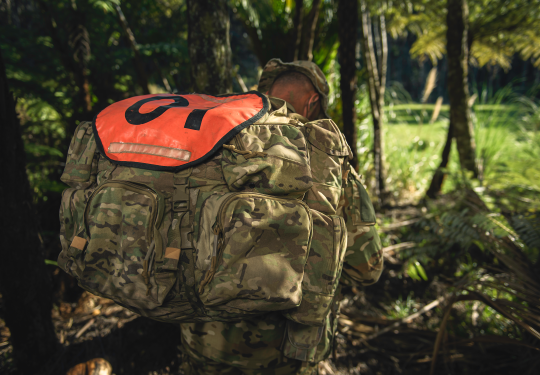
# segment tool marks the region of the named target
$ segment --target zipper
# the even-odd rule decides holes
[[[143,261],[143,270],[141,275],[147,288],[147,296],[149,295],[151,286],[150,281],[150,276],[149,272],[155,254],[156,242],[154,238],[154,229],[157,224],[158,215],[162,212],[162,208],[158,203],[158,196],[157,192],[145,185],[137,183],[124,181],[113,181],[115,180],[106,182],[93,191],[89,198],[85,207],[83,218],[83,223],[87,236],[90,238],[88,226],[88,214],[91,203],[94,198],[99,192],[105,188],[110,187],[129,188],[127,189],[146,196],[150,198],[152,202],[152,210],[150,220],[147,227],[146,242],[150,244],[148,248],[147,253]],[[161,242],[158,237],[158,242]]]
[[[251,198],[255,197],[267,199],[271,199],[275,201],[289,203],[293,202],[302,206],[308,214],[309,220],[309,237],[306,251],[309,252],[311,245],[313,229],[313,221],[311,212],[306,203],[300,200],[294,199],[279,198],[259,193],[233,193],[224,200],[219,209],[217,214],[217,218],[213,228],[214,236],[214,242],[212,258],[212,263],[199,287],[199,294],[202,294],[204,288],[213,278],[216,272],[216,269],[223,255],[224,245],[225,241],[223,237],[223,223],[225,220],[225,213],[228,206],[233,200],[245,196]]]

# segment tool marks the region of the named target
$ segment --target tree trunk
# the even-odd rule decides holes
[[[226,0],[187,0],[188,18],[188,41],[191,64],[191,75],[195,91],[199,93],[212,94],[220,94],[232,91],[232,68],[229,32],[230,25],[229,12]]]
[[[382,130],[383,126],[384,96],[386,83],[387,61],[387,36],[385,24],[385,18],[381,14],[378,26],[380,30],[379,34],[380,44],[376,47],[379,52],[379,67],[377,64],[375,53],[375,48],[373,42],[371,18],[369,10],[364,0],[361,0],[361,30],[363,50],[363,54],[368,75],[368,88],[371,108],[373,127],[373,142],[374,164],[376,179],[375,193],[379,199],[381,205],[384,205],[386,200],[386,188],[385,184],[386,176],[384,164],[383,141],[383,134]]]
[[[294,50],[294,54],[293,61],[298,61],[301,53],[301,45],[302,37],[303,21],[304,17],[303,16],[304,4],[303,0],[295,0],[295,15],[293,20],[295,27],[294,42],[295,40]]]
[[[313,0],[312,7],[303,24],[302,34],[301,53],[298,59],[303,60],[312,61],[313,57],[313,48],[315,36],[316,27],[319,16],[320,8],[321,4],[321,0]]]
[[[438,167],[433,176],[429,187],[426,193],[427,198],[435,199],[440,192],[445,178],[447,174],[442,170],[447,167],[449,160],[451,149],[453,137],[453,127],[451,122],[450,122],[445,145],[443,149],[442,155],[441,162]]]
[[[91,96],[86,63],[90,56],[90,43],[87,31],[83,24],[84,15],[74,9],[70,27],[66,27],[62,30],[59,30],[58,25],[48,5],[45,1],[41,0],[38,3],[43,13],[46,20],[45,22],[54,47],[57,50],[60,60],[66,71],[74,79],[74,107],[76,115],[72,116],[72,121],[69,126],[72,133],[75,129],[77,120],[87,120],[92,118],[92,107]],[[69,33],[70,45],[69,47],[62,42],[58,34],[59,32],[64,33]]]
[[[88,77],[87,64],[91,54],[90,47],[90,41],[88,32],[83,23],[83,15],[74,8],[74,23],[69,28],[69,44],[72,50],[74,62],[75,75],[80,94],[80,101],[75,105],[83,107],[86,114],[90,114],[92,110],[92,105],[90,89]]]
[[[134,35],[128,24],[126,19],[119,4],[114,4],[118,17],[118,19],[125,34],[126,34],[128,42],[134,54],[134,62],[137,73],[137,79],[145,95],[150,93],[148,85],[148,77],[144,68],[144,65],[141,58],[139,48]]]
[[[0,53],[0,126],[2,134],[0,151],[4,169],[0,184],[0,211],[2,235],[0,237],[0,248],[2,252],[2,259],[0,263],[0,291],[4,303],[5,321],[11,333],[11,339],[18,370],[22,373],[28,374],[37,372],[54,354],[58,345],[51,318],[52,302],[51,282],[46,267],[37,232],[35,216],[32,207],[32,198],[25,167],[25,156],[19,123],[15,110],[15,102],[8,88],[4,64]]]
[[[475,178],[478,176],[478,170],[475,158],[475,144],[472,124],[468,102],[469,98],[468,81],[468,8],[466,0],[448,0],[447,5],[447,46],[448,68],[448,89],[450,105],[450,122],[452,125],[462,168],[472,171]]]
[[[347,142],[351,148],[353,155],[351,165],[358,171],[357,142],[356,115],[355,102],[357,86],[356,51],[358,20],[358,5],[357,1],[343,0],[339,0],[337,14],[338,18],[339,50],[340,73],[341,77],[340,84],[342,105],[343,131]]]

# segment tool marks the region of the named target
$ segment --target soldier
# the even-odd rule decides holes
[[[274,375],[289,374],[317,374],[318,363],[293,359],[284,355],[283,348],[287,339],[286,335],[288,320],[278,311],[264,316],[233,323],[214,322],[202,323],[181,323],[184,354],[184,370],[186,374],[270,374]],[[267,63],[260,78],[258,90],[272,97],[276,97],[286,101],[290,117],[294,117],[304,122],[327,118],[329,86],[322,72],[315,63],[307,61],[284,63],[278,59],[272,59]],[[347,250],[341,282],[348,285],[368,285],[377,281],[382,271],[383,262],[380,239],[373,226],[348,230],[348,242],[354,241],[354,251]],[[318,352],[316,358],[321,361],[330,354],[337,323],[335,316],[333,322],[317,347]],[[296,358],[302,358],[302,350],[298,348]]]

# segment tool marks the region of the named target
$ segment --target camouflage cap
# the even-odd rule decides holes
[[[309,78],[316,90],[320,95],[323,115],[327,118],[331,118],[327,115],[328,103],[329,85],[322,71],[315,63],[308,61],[298,61],[287,63],[282,62],[279,58],[269,60],[264,68],[259,81],[258,91],[265,93],[269,91],[278,76],[287,71],[296,71],[305,75]]]

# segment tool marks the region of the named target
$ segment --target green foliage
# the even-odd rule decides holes
[[[26,1],[17,5],[17,17],[0,11],[0,45],[5,61],[10,88],[18,99],[17,110],[20,117],[27,156],[27,172],[37,201],[47,200],[62,190],[63,185],[58,181],[63,165],[71,134],[77,124],[83,120],[91,120],[97,112],[113,102],[141,93],[137,83],[132,52],[117,18],[114,4],[120,4],[119,0],[61,0],[57,1],[43,0],[44,8]],[[186,91],[190,89],[189,63],[187,45],[187,24],[185,0],[146,1],[122,2],[122,9],[137,40],[153,92],[165,92],[164,80],[168,81],[173,90]],[[84,62],[92,110],[88,112],[81,101],[81,70],[78,64]],[[87,30],[87,34],[77,36],[72,33],[74,25],[79,30]]]
[[[528,212],[518,213],[513,215],[510,220],[511,225],[520,238],[528,248],[540,251],[540,216],[537,210],[531,208]]]
[[[533,89],[527,96],[516,95],[512,85],[510,85],[492,94],[487,88],[477,93],[479,102],[472,107],[472,114],[476,140],[478,160],[482,173],[480,177],[482,186],[488,186],[493,189],[515,185],[529,186],[539,190],[540,168],[536,161],[540,159],[539,106]],[[414,103],[401,85],[393,83],[388,89],[385,99],[385,118],[384,140],[388,175],[388,185],[396,201],[403,200],[419,199],[424,195],[432,176],[440,161],[441,150],[445,144],[448,124],[448,106],[443,104],[438,120],[432,124],[426,124],[436,106],[428,104]],[[455,184],[461,174],[458,157],[454,144],[447,170],[458,178],[448,179],[443,187],[445,192],[453,191],[458,185]],[[365,132],[369,133],[370,123],[368,118],[360,127],[365,126]],[[367,136],[367,143],[362,141],[362,147],[369,149],[371,139]],[[365,174],[369,176],[370,172],[366,170]]]
[[[265,0],[261,1],[231,0],[230,2],[233,13],[242,22],[245,29],[250,38],[251,46],[262,67],[272,58],[280,58],[284,61],[292,61],[294,54],[294,41],[295,26],[293,20],[296,9],[296,2],[289,0]],[[314,59],[325,71],[336,57],[337,49],[337,35],[336,12],[337,2],[331,1],[323,1],[320,8],[313,50]],[[312,6],[312,1],[304,1],[304,17]]]
[[[497,65],[506,70],[510,69],[513,55],[518,54],[525,60],[534,58],[536,67],[540,66],[540,5],[540,1],[536,0],[529,1],[525,0],[509,2],[505,0],[469,0],[469,37],[471,63],[481,67],[487,65]],[[434,0],[413,0],[408,3],[408,11],[401,15],[399,24],[402,29],[412,32],[418,37],[411,49],[411,56],[421,59],[428,57],[435,66],[446,52],[446,9],[440,1]]]
[[[388,318],[393,319],[402,319],[407,317],[413,313],[417,311],[419,305],[418,301],[414,297],[414,293],[410,293],[404,299],[401,295],[396,301],[389,306],[384,306],[387,313]]]

